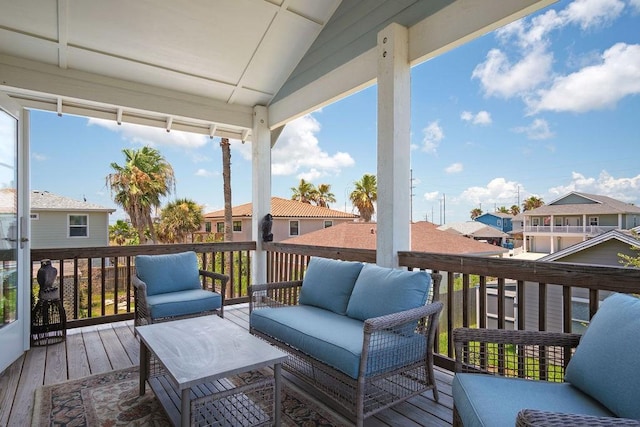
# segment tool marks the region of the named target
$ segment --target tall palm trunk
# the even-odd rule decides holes
[[[225,214],[224,215],[224,241],[233,241],[233,229],[232,206],[231,183],[231,160],[230,143],[228,138],[221,138],[220,144],[222,151],[223,173],[223,183],[224,205]],[[230,280],[227,289],[232,289],[234,280],[233,281],[232,267],[233,263],[232,254],[225,257],[224,273],[230,276]]]

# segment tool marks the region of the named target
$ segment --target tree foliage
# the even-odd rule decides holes
[[[535,209],[544,205],[544,201],[540,198],[536,196],[531,196],[523,201],[523,211],[527,211]]]
[[[638,244],[631,246],[631,249],[637,253],[636,257],[626,254],[618,253],[618,257],[620,258],[619,262],[627,267],[631,267],[640,268],[640,235],[636,232],[632,230],[632,234],[637,241],[638,239]]]
[[[319,184],[317,188],[312,193],[311,197],[313,201],[317,206],[324,207],[329,207],[329,203],[336,203],[335,195],[331,191],[331,184]]]
[[[160,198],[169,195],[175,188],[175,180],[173,168],[156,149],[146,146],[141,149],[122,149],[125,159],[124,165],[120,165],[114,162],[110,165],[113,170],[106,178],[107,184],[110,188],[116,204],[122,207],[129,216],[132,225],[137,231],[140,244],[147,243],[146,231],[150,232],[152,242],[157,242],[151,211],[160,207]]]
[[[166,243],[188,243],[188,239],[192,233],[199,230],[204,220],[203,207],[192,200],[183,198],[168,203],[162,210],[160,216],[160,220],[157,226],[157,233],[160,240]]]
[[[509,213],[515,216],[519,214],[520,212],[520,207],[517,205],[512,205],[509,210]]]
[[[376,176],[372,174],[364,174],[362,178],[358,181],[354,182],[355,189],[351,193],[349,197],[352,204],[358,211],[362,219],[366,222],[370,222],[372,217],[375,212],[375,206],[374,204],[377,200],[377,183]]]
[[[292,195],[291,200],[295,200],[304,203],[310,204],[312,200],[313,196],[316,191],[315,187],[312,183],[308,182],[304,179],[300,179],[300,181],[297,187],[291,187]]]
[[[109,240],[117,245],[121,246],[126,244],[128,245],[139,244],[138,236],[136,231],[126,220],[118,219],[115,224],[109,225]]]
[[[475,219],[483,214],[483,213],[482,209],[478,208],[475,208],[470,211],[470,216],[471,220],[475,220]]]

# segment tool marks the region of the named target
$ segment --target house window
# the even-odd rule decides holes
[[[574,297],[571,302],[572,328],[572,333],[583,334],[585,331],[590,321],[589,316],[589,300],[584,298],[580,298]]]
[[[68,215],[68,222],[69,226],[68,228],[69,232],[68,237],[88,237],[88,215]]]
[[[33,220],[39,220],[39,213],[31,213],[30,215],[30,219]]]
[[[292,236],[298,236],[299,234],[299,221],[295,220],[291,220],[293,221],[289,221],[289,235]]]
[[[242,222],[240,221],[233,221],[233,232],[241,232],[242,230]]]
[[[592,226],[598,226],[599,224],[599,218],[597,217],[589,217],[589,225]]]
[[[538,226],[539,224],[539,218],[532,218],[532,226]]]
[[[502,227],[502,220],[500,219],[497,220],[497,225],[498,227]]]
[[[217,222],[216,225],[216,229],[217,233],[224,233],[224,222]]]
[[[329,220],[325,220],[324,223],[324,228],[328,228],[332,226],[333,226],[333,221]]]
[[[562,226],[562,217],[555,217],[555,226]]]
[[[212,228],[211,226],[211,222],[205,222],[205,232],[211,232]]]

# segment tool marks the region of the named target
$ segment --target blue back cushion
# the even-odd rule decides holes
[[[176,254],[150,255],[139,255],[135,257],[136,274],[147,286],[147,295],[153,295],[191,289],[199,289],[202,287],[199,279],[199,271],[196,253],[191,251]]]
[[[624,294],[614,294],[604,300],[592,319],[577,348],[566,370],[565,380],[600,402],[616,415],[623,418],[640,419],[640,299]]]
[[[303,282],[299,299],[300,304],[310,305],[322,308],[344,315],[346,311],[349,299],[357,278],[362,268],[363,264],[359,262],[354,262],[335,260],[315,257],[310,260],[304,276]]]
[[[363,321],[367,319],[423,306],[426,302],[431,283],[431,276],[423,271],[410,271],[381,267],[374,264],[365,264],[355,284],[346,312],[348,316]]]

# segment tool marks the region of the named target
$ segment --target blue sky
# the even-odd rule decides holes
[[[606,195],[631,203],[640,203],[640,0],[564,0],[412,69],[412,121],[413,219],[448,223],[469,220],[470,211],[477,206],[487,213],[501,206],[509,207],[533,195],[549,202],[573,190]],[[34,111],[31,120],[31,188],[116,208],[105,182],[112,162],[123,164],[122,148],[156,147],[175,169],[177,192],[169,197],[188,197],[203,205],[206,212],[223,208],[220,140],[204,136],[98,120]],[[337,200],[331,208],[353,210],[345,198],[364,173],[376,173],[376,90],[374,86],[288,124],[272,152],[272,195],[288,198],[301,177],[317,185],[329,183]],[[232,188],[234,205],[251,201],[251,177],[250,144],[232,140]],[[125,216],[120,209],[112,217],[112,222]]]

